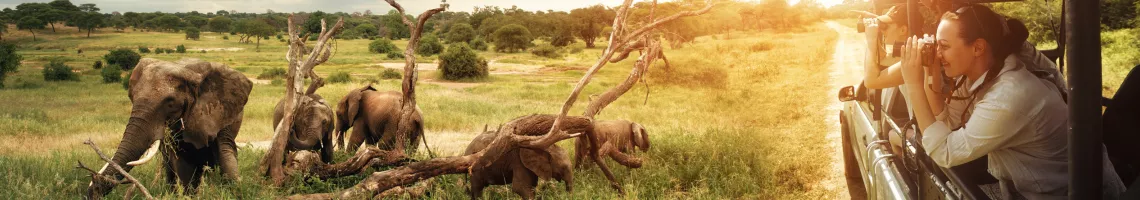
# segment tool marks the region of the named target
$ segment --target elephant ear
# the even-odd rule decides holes
[[[559,177],[569,169],[569,159],[566,155],[565,151],[556,145],[552,145],[543,151],[538,151],[530,149],[520,148],[519,153],[520,159],[524,166],[541,178],[547,180],[552,180],[552,178]]]
[[[631,123],[631,137],[633,144],[643,151],[648,151],[650,145],[647,131],[645,129],[642,125],[635,123]]]
[[[352,120],[356,119],[358,113],[360,108],[360,102],[364,92],[367,91],[378,91],[370,84],[361,88],[351,91],[347,97],[346,95],[346,102],[348,109],[346,109],[348,120],[351,123]]]
[[[222,129],[241,120],[244,106],[248,99],[252,84],[244,75],[219,63],[211,63],[196,59],[184,59],[177,62],[184,67],[171,75],[183,80],[191,97],[186,113],[183,117],[184,128],[183,133],[183,141],[191,144],[198,149],[209,146],[210,142],[214,140]]]

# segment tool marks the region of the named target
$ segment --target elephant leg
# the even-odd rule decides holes
[[[621,186],[616,180],[616,179],[602,158],[600,152],[601,149],[599,145],[599,141],[595,133],[591,132],[587,132],[586,134],[590,141],[590,145],[595,148],[589,148],[590,153],[589,157],[595,162],[610,182],[612,188],[618,191],[619,193],[624,194],[624,191]]]
[[[486,186],[486,182],[483,178],[482,176],[474,175],[473,174],[470,178],[470,185],[468,189],[468,192],[470,199],[479,199],[482,195],[483,191]]]
[[[240,181],[239,165],[236,157],[238,153],[236,147],[236,143],[234,140],[241,125],[241,119],[235,123],[224,129],[219,133],[219,137],[217,139],[218,146],[217,153],[218,164],[220,165],[221,171],[225,176],[225,178],[231,181]]]
[[[163,170],[165,173],[165,178],[167,185],[173,187],[179,182],[179,178],[176,172],[176,166],[175,162],[178,158],[173,151],[173,148],[169,148],[166,143],[162,145],[164,146],[160,146],[160,153],[162,154],[163,162]]]
[[[191,163],[185,159],[181,159],[175,162],[175,171],[183,190],[183,193],[188,194],[196,194],[196,189],[200,182],[200,177],[203,173],[203,165],[196,163]]]
[[[348,146],[346,148],[348,152],[356,152],[357,148],[364,142],[365,138],[368,133],[367,126],[358,125],[353,128],[352,133],[350,133]]]
[[[332,132],[322,132],[321,151],[321,158],[322,162],[327,163],[331,163],[334,156],[333,153],[335,150],[333,144],[332,137],[331,139]]]
[[[579,137],[575,139],[574,165],[574,169],[575,168],[581,169],[587,161],[584,159],[589,155],[590,149],[589,143],[585,137]]]
[[[524,168],[515,168],[512,179],[511,186],[512,191],[519,195],[523,199],[535,199],[535,187],[536,187],[538,178],[537,175]]]

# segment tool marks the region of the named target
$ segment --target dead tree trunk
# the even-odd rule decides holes
[[[299,103],[306,92],[310,94],[323,84],[320,78],[312,71],[314,67],[328,60],[331,55],[331,46],[327,43],[334,35],[339,34],[343,26],[343,18],[338,20],[336,24],[330,29],[326,27],[326,23],[322,20],[321,25],[322,29],[314,49],[305,58],[305,40],[301,38],[291,15],[288,20],[288,29],[290,37],[289,49],[286,56],[289,66],[286,83],[285,108],[284,116],[275,131],[271,147],[260,163],[260,170],[271,179],[274,185],[279,185],[286,179],[286,171],[283,163],[285,147],[295,118],[295,114],[299,108]],[[308,90],[303,90],[303,81],[306,76],[313,78],[313,82]]]
[[[415,127],[412,119],[417,106],[415,91],[415,85],[418,78],[414,54],[420,40],[424,25],[431,16],[446,10],[442,6],[438,8],[428,10],[418,15],[416,23],[406,17],[404,8],[393,0],[386,0],[386,2],[396,9],[400,14],[403,23],[408,27],[411,32],[411,36],[404,52],[405,61],[404,74],[402,81],[402,91],[400,123],[398,125],[395,140],[394,152],[399,153],[405,152],[405,147],[408,141],[406,136],[412,133]]]

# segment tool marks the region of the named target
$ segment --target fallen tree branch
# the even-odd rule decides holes
[[[77,167],[84,169],[90,172],[93,180],[108,181],[111,183],[121,184],[130,183],[139,188],[139,189],[147,199],[155,199],[144,186],[135,178],[120,166],[114,162],[101,151],[94,143],[91,139],[87,139],[84,143],[90,146],[101,159],[108,163],[108,166],[118,171],[122,175],[124,176],[127,181],[119,181],[109,177],[104,176],[85,166],[80,161]]]

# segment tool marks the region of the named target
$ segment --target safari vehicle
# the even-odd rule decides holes
[[[1112,98],[1101,97],[1101,71],[1099,33],[1099,1],[1064,0],[1057,49],[1041,51],[1048,57],[1057,62],[1061,70],[1068,78],[1071,134],[1069,138],[1070,172],[1070,199],[1100,199],[1105,198],[1140,199],[1140,170],[1140,122],[1140,73],[1140,65],[1133,69]],[[839,113],[845,169],[853,198],[866,195],[867,199],[991,199],[987,193],[997,194],[996,187],[987,187],[998,182],[986,170],[987,157],[983,157],[965,164],[949,168],[938,167],[926,154],[919,139],[903,137],[908,131],[920,135],[899,87],[876,90],[869,89],[860,84],[841,88],[838,98],[845,103]],[[1106,148],[1117,172],[1129,189],[1119,197],[1107,197],[1100,194],[1102,147]],[[878,11],[893,5],[906,5],[910,27],[921,27],[918,11],[919,0],[873,0],[873,10]],[[1006,2],[1012,0],[940,0],[955,3],[975,3]],[[903,139],[899,146],[892,145],[888,137],[894,133]],[[912,29],[912,35],[917,35],[918,29]],[[1066,69],[1064,63],[1074,68]]]

